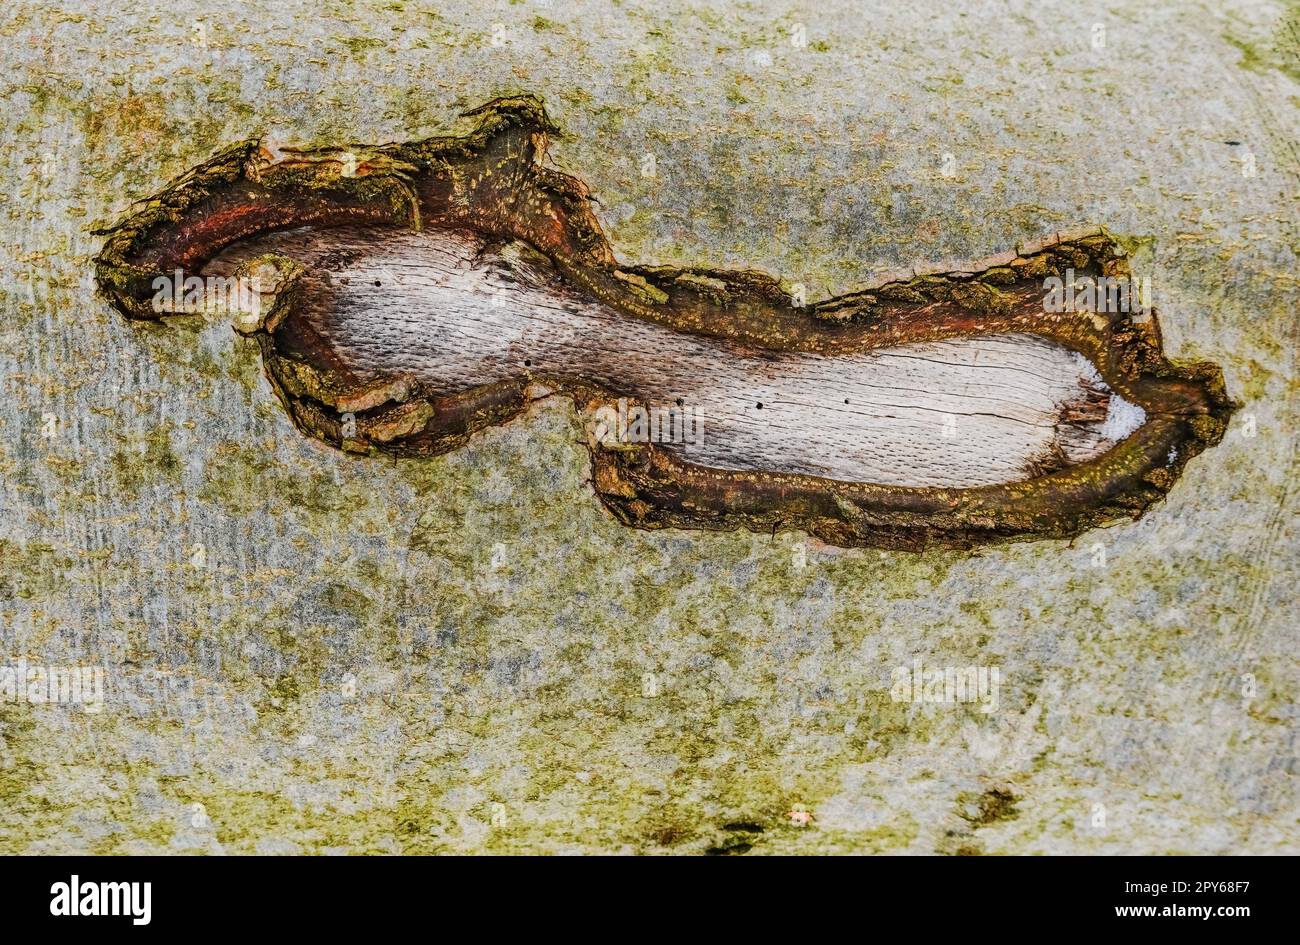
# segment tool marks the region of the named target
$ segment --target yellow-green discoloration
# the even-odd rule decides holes
[[[628,851],[702,853],[744,836],[752,855],[768,852],[1297,852],[1293,723],[1296,711],[1294,477],[1295,383],[1294,157],[1300,91],[1279,69],[1249,69],[1221,31],[1266,50],[1276,42],[1281,6],[1250,4],[1178,7],[1048,5],[991,25],[962,4],[936,10],[629,5],[608,12],[555,4],[543,14],[563,29],[536,34],[530,4],[332,5],[312,20],[252,21],[232,3],[88,12],[72,4],[17,4],[5,22],[4,281],[0,418],[0,661],[104,664],[114,689],[105,713],[0,701],[0,852]],[[590,183],[621,260],[764,270],[807,285],[810,300],[845,292],[919,259],[975,258],[1082,219],[1156,237],[1156,288],[1169,350],[1182,359],[1219,359],[1242,406],[1213,462],[1190,465],[1175,495],[1140,522],[1086,533],[1079,540],[920,555],[823,549],[800,534],[633,532],[586,499],[581,432],[562,409],[489,431],[455,454],[424,461],[352,459],[308,442],[289,426],[262,377],[257,348],[220,323],[125,327],[85,281],[98,244],[86,231],[228,142],[278,129],[294,144],[408,140],[451,126],[456,110],[526,89],[541,90],[567,135],[554,158]],[[920,656],[927,666],[1000,665],[1000,711],[891,701],[888,673]],[[113,455],[147,456],[147,437],[167,424],[178,478],[145,464],[135,493],[116,488]],[[958,797],[1011,790],[1018,815],[973,827]],[[795,50],[785,30],[797,16],[828,51]],[[337,36],[382,37],[395,51],[346,49]],[[209,24],[207,51],[190,42],[193,21]],[[1093,20],[1107,24],[1104,51],[1087,42]],[[510,47],[490,46],[494,22],[506,24]],[[1256,154],[1258,176],[1243,177],[1242,147]],[[640,176],[644,152],[656,153],[657,178]],[[60,417],[57,437],[41,437],[45,413]],[[956,73],[941,96],[920,86]],[[1207,82],[1225,107],[1205,111]],[[697,213],[702,177],[714,205]]]

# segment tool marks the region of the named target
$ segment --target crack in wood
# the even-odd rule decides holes
[[[1065,274],[1125,278],[1128,264],[1120,242],[1102,229],[1057,237],[950,272],[913,275],[802,307],[765,273],[620,265],[595,220],[584,185],[542,164],[552,126],[537,98],[499,99],[471,113],[480,123],[471,134],[396,145],[266,153],[253,141],[230,148],[169,186],[109,230],[96,269],[102,292],[128,318],[157,318],[176,311],[230,310],[237,329],[258,339],[273,388],[299,429],[351,452],[429,455],[456,448],[478,429],[519,416],[538,396],[569,395],[585,420],[596,494],[622,522],[640,527],[771,528],[797,525],[832,543],[918,549],[934,543],[963,547],[1010,538],[1067,537],[1122,515],[1138,516],[1168,491],[1189,459],[1220,440],[1233,408],[1217,365],[1172,363],[1163,356],[1155,312],[1138,322],[1124,312],[1044,310],[1043,280]]]

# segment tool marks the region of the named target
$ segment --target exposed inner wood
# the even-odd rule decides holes
[[[1017,481],[1098,456],[1144,421],[1143,411],[1107,389],[1087,360],[1055,343],[1019,333],[918,344],[836,357],[748,348],[723,340],[686,334],[619,313],[568,288],[543,257],[518,244],[490,246],[469,231],[339,228],[287,230],[244,242],[211,261],[205,273],[230,276],[238,264],[262,253],[275,252],[305,265],[308,273],[304,302],[291,317],[308,321],[350,371],[367,380],[410,374],[435,393],[446,394],[524,374],[545,380],[582,379],[661,411],[663,445],[694,463],[721,469],[793,472],[894,485],[964,487]],[[619,430],[635,437],[637,415],[631,407]]]

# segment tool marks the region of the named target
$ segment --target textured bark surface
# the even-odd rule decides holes
[[[1297,582],[1295,525],[1297,81],[1294,16],[1272,3],[942,5],[510,4],[170,5],[66,1],[4,8],[3,322],[0,326],[0,665],[103,666],[109,686],[103,711],[0,700],[0,851],[429,851],[1296,852]],[[628,529],[591,498],[585,430],[566,403],[550,398],[438,458],[352,457],[300,435],[264,377],[260,343],[232,332],[228,318],[129,323],[95,294],[92,234],[228,143],[270,135],[282,150],[472,133],[463,109],[527,91],[540,92],[560,128],[548,161],[589,185],[615,258],[649,266],[765,271],[819,300],[914,276],[917,263],[953,268],[1081,223],[1151,237],[1132,256],[1152,277],[1167,357],[1219,363],[1239,408],[1224,434],[1142,518],[1058,540],[912,553],[828,547],[793,527],[768,533]],[[917,660],[926,668],[999,667],[997,708],[892,698],[893,673]]]

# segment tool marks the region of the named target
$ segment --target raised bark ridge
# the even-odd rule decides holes
[[[1075,463],[1051,454],[1027,466],[1024,479],[963,488],[857,481],[768,468],[726,469],[692,461],[678,450],[656,443],[612,442],[588,423],[594,487],[608,509],[630,526],[774,529],[800,526],[830,543],[918,549],[934,544],[964,547],[1004,539],[1066,537],[1121,516],[1138,516],[1167,493],[1190,458],[1220,441],[1233,408],[1215,364],[1169,362],[1162,353],[1156,316],[1137,323],[1125,313],[1043,310],[1043,280],[1055,275],[1127,277],[1129,264],[1121,245],[1103,230],[1053,236],[1039,245],[973,263],[959,272],[917,274],[808,306],[798,306],[777,280],[763,273],[619,265],[592,212],[584,185],[541,164],[553,126],[537,98],[497,100],[473,111],[479,126],[465,137],[437,137],[408,144],[269,153],[255,140],[233,146],[174,182],[109,230],[97,264],[99,286],[113,305],[129,318],[156,318],[178,308],[156,305],[157,280],[220,271],[220,258],[239,259],[231,273],[261,286],[254,306],[236,317],[236,328],[257,337],[274,390],[299,429],[349,451],[428,455],[454,449],[480,428],[518,416],[536,396],[559,390],[592,418],[629,393],[608,378],[525,365],[494,380],[448,389],[445,380],[358,359],[321,327],[332,297],[322,286],[339,264],[234,250],[272,232],[305,227],[382,235],[379,227],[459,233],[513,255],[512,279],[532,278],[591,306],[754,356],[798,353],[829,360],[903,346],[989,336],[1034,336],[1087,358],[1107,391],[1146,413],[1140,428],[1102,453]],[[1086,398],[1066,404],[1062,419],[1086,423],[1098,419],[1097,403]]]

